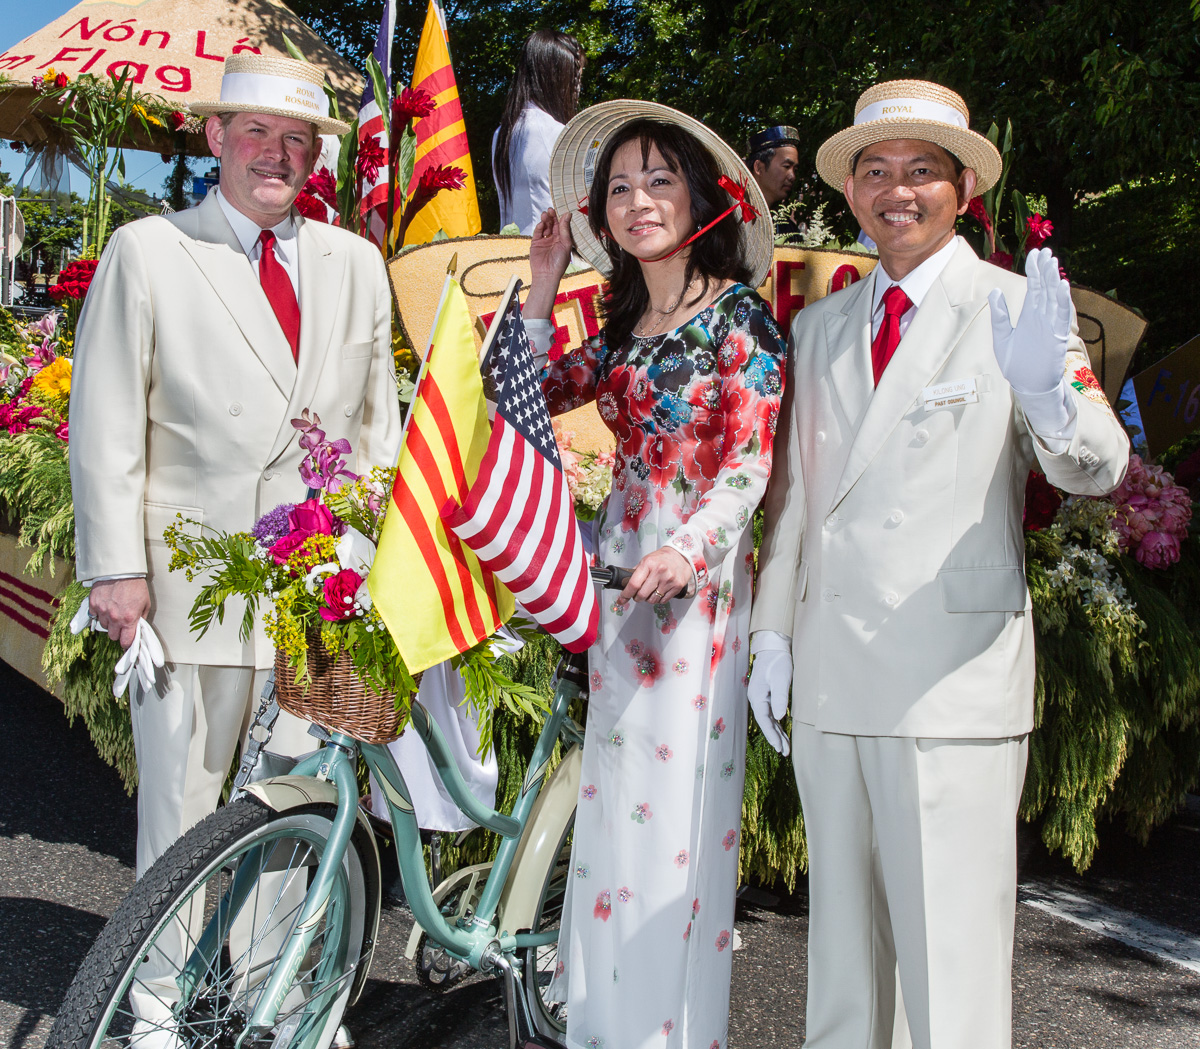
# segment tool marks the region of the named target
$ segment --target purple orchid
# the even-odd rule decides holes
[[[300,418],[291,420],[291,424],[300,431],[299,445],[308,453],[299,467],[301,478],[308,487],[338,493],[346,481],[358,480],[359,475],[346,468],[346,461],[343,457],[351,454],[353,448],[346,438],[328,441],[325,433],[320,427],[320,416],[304,408]]]

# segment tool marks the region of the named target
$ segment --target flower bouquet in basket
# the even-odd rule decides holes
[[[172,553],[170,567],[204,583],[189,615],[192,629],[202,634],[216,621],[223,621],[226,601],[235,596],[245,599],[240,635],[248,639],[261,606],[264,630],[276,648],[276,686],[280,705],[293,713],[369,742],[384,742],[398,736],[408,721],[410,701],[421,676],[410,672],[371,599],[367,583],[396,471],[377,467],[361,477],[345,468],[352,447],[346,439],[328,441],[319,417],[307,411],[292,421],[306,454],[299,469],[310,496],[298,504],[282,504],[262,516],[248,532],[217,533],[182,517],[163,536]],[[456,657],[466,683],[467,701],[475,708],[485,748],[490,746],[491,711],[498,702],[532,713],[542,702],[534,690],[513,681],[501,671],[487,640]]]

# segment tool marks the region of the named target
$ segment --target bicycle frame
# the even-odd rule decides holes
[[[542,787],[556,740],[582,745],[582,731],[567,712],[571,700],[584,692],[581,683],[568,672],[561,675],[545,722],[534,749],[520,795],[510,815],[497,812],[476,800],[462,777],[441,730],[420,703],[412,703],[412,726],[422,739],[451,798],[475,822],[501,835],[501,843],[474,913],[449,923],[434,899],[426,870],[420,836],[409,788],[386,745],[362,743],[339,731],[330,732],[321,749],[298,762],[287,779],[311,777],[332,782],[337,791],[337,810],[326,847],[276,967],[257,1001],[239,1044],[270,1030],[298,973],[326,907],[357,821],[358,799],[356,772],[359,751],[379,783],[389,810],[405,895],[417,922],[431,939],[481,972],[499,969],[511,977],[511,957],[520,950],[553,942],[558,933],[514,932],[497,928],[496,917],[503,892]],[[181,991],[195,987],[209,967],[221,940],[222,925],[234,920],[262,871],[262,857],[240,868],[209,927],[202,932],[178,979]],[[270,781],[255,784],[257,795]]]

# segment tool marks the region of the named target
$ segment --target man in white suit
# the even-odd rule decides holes
[[[187,212],[141,220],[118,229],[103,253],[80,320],[72,395],[70,460],[77,529],[77,576],[91,585],[90,612],[123,647],[137,642],[138,621],[145,618],[161,638],[168,665],[149,690],[132,678],[131,707],[139,772],[137,869],[139,877],[187,829],[214,810],[234,753],[249,723],[274,652],[259,626],[245,643],[238,636],[240,609],[228,608],[224,620],[199,638],[188,629],[188,614],[201,584],[169,571],[163,532],[181,514],[215,530],[247,530],[264,511],[305,499],[296,430],[289,423],[306,409],[319,415],[330,439],[349,439],[359,471],[393,462],[401,431],[390,340],[391,296],[380,251],[347,231],[303,219],[292,207],[320,152],[319,133],[345,133],[349,126],[329,117],[321,70],[307,63],[243,53],[227,59],[220,101],[191,107],[206,116],[209,145],[221,161],[220,187]],[[295,754],[312,748],[306,722],[281,714],[271,749]]]
[[[1065,282],[1048,250],[1031,253],[1025,279],[979,260],[954,227],[973,196],[995,184],[1002,166],[994,146],[970,130],[961,97],[936,84],[902,80],[873,86],[860,97],[854,125],[823,143],[816,162],[821,177],[842,190],[865,233],[877,243],[881,263],[868,278],[801,311],[791,330],[790,375],[778,433],[752,623],[750,701],[768,739],[787,752],[780,725],[791,686],[792,748],[808,838],[810,906],[807,1049],[881,1049],[892,1044],[900,983],[908,1030],[898,1021],[896,1042],[924,1049],[1001,1049],[1011,1044],[1011,968],[1016,886],[1015,827],[1033,718],[1034,631],[1024,573],[1023,494],[1034,461],[1055,486],[1086,495],[1107,494],[1124,476],[1129,444],[1088,366]]]

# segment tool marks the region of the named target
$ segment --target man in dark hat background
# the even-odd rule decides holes
[[[746,164],[761,188],[769,206],[773,210],[787,198],[795,183],[799,159],[798,154],[799,135],[795,127],[780,125],[748,135]],[[794,228],[780,229],[777,222],[777,232],[798,232]]]

